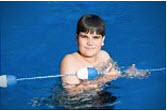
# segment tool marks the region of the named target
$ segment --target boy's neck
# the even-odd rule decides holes
[[[95,64],[97,61],[97,55],[91,57],[87,57],[82,55],[79,53],[78,53],[82,59],[86,62],[90,64]]]
[[[94,64],[96,62],[97,58],[98,57],[86,57],[82,56],[83,59],[87,62],[91,64]]]

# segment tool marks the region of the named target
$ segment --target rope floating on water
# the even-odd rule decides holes
[[[24,78],[20,78],[16,80],[18,81],[31,80],[39,79],[43,79],[54,78],[63,77],[70,76],[74,76],[74,74],[61,75],[60,73],[60,75],[56,75],[42,76],[34,77]],[[157,72],[166,70],[166,67],[164,67],[160,68],[148,69],[142,69],[140,70],[151,72]]]
[[[92,79],[96,78],[99,74],[103,74],[106,73],[104,69],[104,72],[103,70],[101,71],[97,71],[97,69],[93,68],[84,68],[82,69],[81,69],[74,74],[68,74],[60,75],[62,74],[43,76],[32,77],[24,78],[18,78],[17,80],[16,76],[12,75],[4,75],[0,76],[0,87],[6,87],[11,85],[15,85],[17,82],[17,81],[34,80],[46,79],[51,78],[65,77],[68,76],[76,76],[80,79],[92,80]],[[125,73],[123,73],[122,77],[145,77],[146,74],[152,72],[159,71],[163,71],[167,69],[164,67],[160,68],[148,69],[144,69],[146,70],[140,69],[139,70],[134,66],[136,65],[132,65],[132,67],[131,67],[126,70],[125,69]]]
[[[40,79],[44,79],[53,78],[62,77],[71,76],[75,74],[68,74],[66,75],[56,75],[42,76],[34,77],[24,78],[20,78],[16,80],[18,81],[31,80]]]
[[[166,70],[166,67],[161,67],[163,68],[159,68],[149,69],[141,69],[144,70],[151,72],[157,72]]]
[[[12,75],[4,75],[0,76],[0,87],[6,87],[10,85],[14,85],[18,82],[16,81],[34,80],[46,79],[51,78],[65,77],[68,76],[76,76],[80,79],[85,79],[89,80],[93,79],[99,75],[99,74],[103,74],[107,72],[103,71],[99,71],[98,73],[97,69],[93,68],[85,68],[84,70],[84,68],[79,71],[80,72],[76,71],[78,72],[74,74],[68,74],[60,75],[62,74],[43,76],[32,77],[24,78],[18,78],[17,80],[16,76]],[[135,65],[132,65],[132,69],[128,68],[127,71],[125,69],[125,73],[123,73],[122,77],[135,77],[139,76],[144,77],[147,73],[159,71],[163,71],[167,69],[164,67],[160,68],[148,69],[139,69],[139,71],[136,67],[135,69]]]

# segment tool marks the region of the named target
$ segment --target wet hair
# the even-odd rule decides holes
[[[77,26],[76,33],[78,36],[80,32],[89,33],[89,32],[92,33],[96,32],[96,33],[101,35],[104,36],[105,34],[105,26],[104,22],[99,16],[91,14],[86,14],[88,15],[83,15],[78,21]]]

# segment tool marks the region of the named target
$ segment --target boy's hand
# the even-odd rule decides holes
[[[113,78],[116,78],[121,76],[120,71],[116,70],[112,64],[110,62],[109,65],[105,71],[108,72],[103,75],[108,76],[109,76]]]

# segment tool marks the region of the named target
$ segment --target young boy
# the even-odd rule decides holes
[[[61,71],[60,69],[61,74],[66,74],[75,73],[79,70],[86,67],[94,67],[98,69],[102,68],[109,71],[108,73],[102,74],[104,75],[96,78],[97,79],[91,80],[80,80],[78,77],[74,76],[62,77],[62,81],[64,85],[64,88],[70,93],[77,93],[98,88],[107,82],[120,76],[120,71],[116,70],[114,65],[112,64],[112,60],[108,53],[106,51],[102,50],[101,49],[104,44],[105,36],[105,25],[103,21],[99,16],[95,15],[87,14],[89,15],[85,15],[80,18],[77,24],[77,28],[76,33],[77,39],[78,51],[70,54],[66,55],[62,61],[61,66]]]

